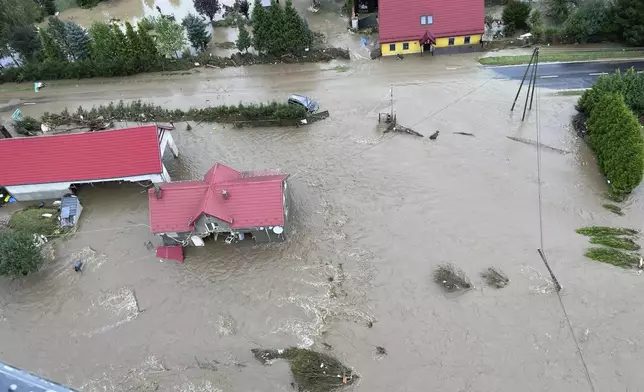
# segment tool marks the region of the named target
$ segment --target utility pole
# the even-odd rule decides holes
[[[534,97],[534,93],[536,88],[536,80],[538,76],[538,69],[539,49],[537,46],[533,51],[530,61],[527,66],[520,85],[512,105],[511,111],[513,111],[520,94],[525,81],[528,74],[530,71],[530,77],[528,83],[528,88],[522,117],[522,121],[526,120],[525,119],[526,112],[528,108],[528,100],[530,100],[530,108],[531,110]]]

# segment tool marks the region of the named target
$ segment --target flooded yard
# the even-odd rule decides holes
[[[79,195],[85,208],[78,232],[71,239],[57,243],[57,258],[35,276],[0,284],[0,350],[3,360],[87,391],[292,391],[287,363],[263,366],[252,357],[251,348],[311,347],[330,353],[357,370],[361,380],[351,388],[356,391],[591,391],[579,347],[596,391],[637,390],[644,382],[639,366],[642,316],[638,286],[643,276],[583,258],[587,240],[573,231],[585,225],[614,225],[643,229],[644,205],[641,189],[630,198],[622,218],[601,208],[606,188],[588,149],[569,128],[576,98],[539,88],[542,142],[572,153],[542,152],[544,245],[551,266],[562,285],[561,302],[536,251],[539,246],[536,147],[511,140],[506,136],[535,140],[536,109],[523,124],[519,113],[508,112],[518,85],[477,68],[472,55],[351,62],[346,72],[337,72],[333,64],[281,65],[194,72],[190,75],[145,75],[122,79],[54,82],[42,92],[8,91],[0,96],[2,103],[18,99],[36,104],[20,108],[26,116],[134,98],[180,108],[282,99],[295,92],[313,97],[332,117],[301,128],[236,129],[220,124],[193,124],[189,132],[181,122],[174,134],[182,156],[165,162],[174,180],[197,179],[216,161],[244,170],[279,168],[291,175],[294,232],[286,243],[261,246],[209,243],[204,248],[187,248],[185,264],[159,261],[145,243],[155,240],[148,230],[147,195],[138,184],[113,184],[84,189]],[[446,295],[431,279],[436,265],[451,261],[468,275],[476,287],[460,295]],[[388,110],[389,87],[393,84],[397,121],[427,136],[440,130],[437,140],[377,132],[377,114]],[[501,291],[487,287],[478,274],[492,265],[503,270],[512,282]],[[81,276],[72,271],[73,259],[87,259],[88,267]],[[376,346],[386,347],[387,355],[378,355]],[[472,138],[454,132],[474,133]]]

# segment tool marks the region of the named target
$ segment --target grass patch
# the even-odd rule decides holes
[[[30,207],[14,213],[11,217],[8,223],[8,227],[16,231],[23,231],[34,234],[41,234],[47,237],[60,234],[64,230],[59,226],[58,217],[58,213],[57,209],[51,208],[42,208]],[[51,214],[51,217],[43,217],[43,214]]]
[[[608,247],[630,251],[635,251],[640,249],[640,246],[636,243],[630,238],[626,237],[606,236],[598,236],[590,238],[590,243],[598,245],[603,245]]]
[[[500,270],[493,267],[490,267],[482,272],[481,276],[486,282],[490,286],[498,289],[506,287],[509,284],[510,280],[504,272]]]
[[[452,263],[447,263],[439,266],[433,273],[433,278],[436,283],[442,285],[447,291],[452,292],[465,289],[469,289],[473,287],[469,279],[462,270],[457,268]]]
[[[625,235],[629,236],[638,234],[638,230],[627,228],[618,228],[599,226],[592,226],[580,228],[576,230],[577,233],[582,235],[598,237],[607,236],[616,236]]]
[[[331,391],[350,384],[358,377],[352,373],[351,369],[332,356],[307,349],[291,347],[284,350],[256,349],[251,350],[256,359],[268,364],[275,359],[286,359],[289,363],[290,369],[297,384],[297,390],[315,392],[324,392]]]
[[[628,253],[618,249],[602,247],[594,247],[588,249],[585,254],[585,256],[593,260],[618,266],[624,268],[628,268],[637,265],[640,257],[634,254]]]
[[[191,121],[232,123],[243,122],[253,122],[257,125],[294,125],[306,117],[305,109],[284,103],[273,102],[266,104],[241,104],[234,106],[215,106],[202,109],[193,108],[186,111],[175,109],[166,109],[160,106],[136,101],[126,104],[122,101],[116,104],[112,102],[107,105],[101,105],[88,110],[79,107],[74,114],[65,109],[62,113],[43,113],[42,122],[56,126],[74,124],[90,124],[94,122],[124,121],[141,122],[170,121]]]
[[[616,205],[608,203],[601,205],[606,209],[617,215],[622,216],[624,215],[624,211],[623,213],[622,208]]]
[[[570,52],[540,52],[539,59],[539,63],[548,62],[581,61],[607,59],[630,58],[637,58],[644,57],[644,51],[602,51],[594,52],[590,51]],[[479,63],[485,65],[519,65],[529,63],[531,55],[519,55],[517,56],[508,56],[484,57],[479,59]]]

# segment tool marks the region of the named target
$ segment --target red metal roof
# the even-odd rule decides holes
[[[0,140],[0,157],[2,157],[2,170],[0,170],[0,185],[5,186],[63,182],[76,182],[162,173],[163,170],[156,125],[97,132],[4,139]]]
[[[284,212],[282,183],[288,175],[255,176],[242,178],[242,173],[219,163],[210,168],[203,181],[172,182],[160,185],[161,190],[160,199],[153,188],[148,191],[151,232],[156,233],[181,232],[192,231],[194,222],[204,213],[226,222],[234,229],[270,226],[280,226],[284,224]],[[223,196],[222,190],[226,190],[227,198]]]
[[[409,0],[405,1],[393,0],[379,0],[379,38],[381,43],[398,42],[421,39],[427,31],[435,37],[450,37],[480,34],[484,33],[484,2],[480,0]],[[433,17],[433,25],[420,25],[420,17],[429,15]]]
[[[179,245],[175,246],[157,246],[156,251],[156,257],[164,259],[169,259],[176,260],[183,263],[184,259],[183,251],[183,247]]]

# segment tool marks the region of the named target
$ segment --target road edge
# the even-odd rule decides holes
[[[583,60],[561,61],[556,61],[552,62],[546,61],[539,61],[539,65],[552,64],[563,64],[586,63],[614,62],[620,62],[639,61],[644,62],[644,57],[637,57],[633,58],[613,58],[590,60]],[[487,65],[479,63],[479,66],[486,68],[496,68],[519,67],[524,67],[529,63],[506,65]]]

